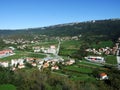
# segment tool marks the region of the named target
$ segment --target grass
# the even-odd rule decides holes
[[[78,40],[69,40],[61,42],[61,46],[60,50],[59,55],[66,56],[71,55],[77,51],[80,47],[80,46],[82,43],[82,41]]]
[[[17,59],[23,57],[23,55],[17,54],[14,55],[6,57],[0,59],[0,61],[8,61],[12,59]]]
[[[86,61],[80,61],[82,62],[77,62],[78,66],[79,64],[82,65],[86,65],[90,66],[99,67],[99,66],[90,62],[90,63]]]
[[[77,77],[75,76],[71,77],[72,80],[77,81],[77,80],[84,81],[95,81],[97,80],[93,77],[91,77],[87,75],[82,75],[84,76]]]
[[[66,68],[65,66],[65,70],[69,70],[75,72],[84,73],[85,74],[92,73],[92,69],[84,67],[71,66],[67,66]]]
[[[17,51],[16,50],[15,55],[10,56],[6,57],[0,59],[0,61],[10,61],[12,59],[18,59],[23,57],[27,57],[40,58],[44,58],[45,56],[46,55],[35,53],[31,53],[24,51],[26,52],[22,51]]]
[[[90,63],[86,61],[81,61],[83,62],[75,62],[77,63],[69,66],[65,66],[61,69],[57,71],[54,72],[57,72],[59,74],[60,72],[60,76],[62,74],[67,76],[72,80],[77,81],[81,80],[79,81],[86,81],[93,82],[97,80],[93,77],[92,73],[95,68],[99,68],[100,70],[104,69],[103,70],[105,69],[99,65],[93,64],[95,63]]]
[[[77,40],[67,40],[69,41],[64,41],[61,43],[61,47],[68,49],[79,49],[82,42],[80,40],[76,41]]]
[[[49,41],[47,42],[43,42],[35,44],[30,44],[29,46],[33,47],[34,46],[38,46],[42,47],[42,46],[46,47],[50,47],[50,45],[54,45],[57,46],[58,45],[58,41]]]
[[[100,41],[100,42],[96,44],[97,43],[92,43],[92,47],[97,48],[101,48],[102,47],[103,48],[108,47],[112,47],[113,46],[113,42],[111,41]]]
[[[0,85],[0,90],[16,90],[16,87],[14,85],[8,84],[2,84],[4,85]]]
[[[61,51],[60,49],[59,55],[66,56],[71,55],[77,51],[74,49],[62,49]]]
[[[72,72],[71,69],[68,70],[64,70],[54,71],[57,72],[58,75],[62,75],[67,77],[71,79],[72,80],[76,81],[80,80],[81,81],[85,81],[89,80],[94,81],[96,79],[91,75],[90,77],[89,74],[92,74],[90,73],[86,72],[88,73],[84,72],[80,72],[80,69],[79,72],[75,72],[77,71],[72,69]],[[74,69],[75,69],[75,68],[74,67]],[[63,71],[64,71],[64,72],[63,73]]]
[[[108,55],[105,57],[106,63],[111,64],[117,64],[117,61],[116,56],[112,55]]]
[[[76,65],[71,65],[73,66],[67,66],[62,69],[63,70],[56,71],[59,73],[63,73],[63,74],[68,76],[71,80],[75,80],[75,81],[79,80],[82,81],[86,81],[90,80],[91,81],[95,81],[95,80],[92,75],[91,72],[92,74],[92,69],[87,67],[79,67]]]
[[[28,57],[39,58],[44,58],[45,56],[46,55],[39,54],[35,53],[37,54],[33,53],[30,53],[32,54],[28,54]]]

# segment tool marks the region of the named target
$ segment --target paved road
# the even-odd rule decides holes
[[[118,66],[119,71],[120,69],[120,47],[117,51],[117,57],[116,55]]]
[[[60,49],[60,45],[61,43],[59,39],[58,38],[59,43],[58,44],[56,55],[58,55]]]

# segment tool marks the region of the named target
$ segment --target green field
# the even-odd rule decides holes
[[[40,58],[44,58],[46,55],[34,53],[31,53],[27,55],[27,57]]]
[[[61,76],[62,74],[69,77],[71,79],[77,81],[75,80],[87,81],[91,81],[89,82],[96,81],[95,77],[93,76],[93,72],[96,68],[100,69],[98,70],[103,72],[107,70],[102,66],[104,65],[99,64],[86,61],[82,60],[80,61],[76,61],[76,63],[72,65],[68,66],[64,66],[59,70],[54,72],[60,73]]]
[[[71,55],[77,51],[80,47],[80,46],[82,43],[83,42],[79,40],[75,41],[77,40],[67,40],[69,41],[65,41],[61,42],[61,46],[59,54],[60,55],[66,56]]]
[[[12,59],[17,59],[27,57],[38,58],[42,58],[46,57],[46,55],[35,53],[23,51],[15,51],[15,55],[10,56],[6,57],[0,59],[0,61],[8,61]]]
[[[58,42],[59,41],[54,40],[54,41],[42,42],[34,44],[31,44],[28,46],[32,48],[34,46],[46,47],[50,47],[50,45],[55,45],[57,48]]]
[[[117,61],[116,56],[112,55],[108,55],[105,57],[106,63],[110,64],[114,64],[112,65],[117,64]]]
[[[62,49],[61,51],[60,49],[59,55],[66,56],[67,56],[71,55],[77,51],[76,49]]]
[[[69,41],[64,41],[61,43],[61,47],[62,47],[66,49],[79,49],[81,44],[82,44],[82,41],[78,40],[77,41],[75,40],[67,40]]]
[[[66,75],[71,79],[77,81],[75,80],[87,81],[88,80],[95,81],[95,79],[92,75],[91,72],[92,74],[92,69],[91,68],[83,67],[79,67],[76,65],[72,65],[70,66],[65,66],[62,70],[56,71],[59,73]]]
[[[3,84],[5,85],[0,85],[0,90],[17,90],[15,86],[10,84]]]
[[[67,75],[70,79],[75,80],[80,80],[85,81],[89,79],[93,79],[94,78],[88,75],[92,73],[92,69],[87,67],[80,67],[76,65],[78,64],[74,64],[74,65],[67,66],[63,66],[62,69],[61,69],[55,72],[60,73],[60,75],[63,74],[63,75]]]
[[[90,68],[82,67],[77,67],[76,65],[74,66],[68,66],[63,69],[71,71],[76,72],[77,72],[85,74],[92,73],[92,70]]]
[[[97,43],[92,43],[91,46],[92,47],[97,49],[100,48],[113,47],[113,42],[111,41],[101,41]]]
[[[80,66],[81,65],[82,66],[94,68],[101,68],[102,65],[97,63],[86,61],[83,60],[80,62],[75,63]]]

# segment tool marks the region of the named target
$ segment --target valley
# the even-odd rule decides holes
[[[38,28],[26,30],[16,30],[11,32],[10,30],[6,31],[0,31],[0,67],[1,71],[0,76],[1,81],[3,79],[0,83],[3,84],[7,83],[15,86],[20,90],[25,90],[27,85],[28,90],[35,87],[36,84],[33,84],[34,82],[38,84],[37,88],[39,88],[40,84],[43,89],[48,88],[45,90],[53,90],[54,87],[57,90],[59,89],[57,88],[67,88],[67,90],[70,90],[70,86],[72,89],[77,88],[74,90],[79,90],[83,88],[85,89],[87,86],[91,86],[90,90],[94,88],[93,90],[99,90],[102,88],[107,90],[111,88],[119,88],[119,85],[116,86],[114,83],[111,87],[111,82],[117,83],[116,79],[113,79],[115,75],[118,80],[120,78],[116,76],[118,76],[120,71],[118,70],[117,66],[118,64],[116,55],[119,48],[120,40],[119,41],[120,37],[119,35],[120,31],[120,20],[115,20],[109,19],[111,20],[98,20],[95,22],[92,21],[88,22],[58,25],[41,28]],[[104,78],[100,75],[104,73],[105,76],[106,74],[106,78]],[[88,56],[93,57],[88,60],[84,57],[90,57]],[[102,57],[104,61],[105,62],[100,62]],[[24,86],[23,84],[19,86],[20,83],[24,83]],[[66,81],[65,86],[64,85],[64,81]],[[7,81],[5,75],[7,75]],[[80,83],[80,87],[78,87],[79,85]],[[59,85],[59,87],[57,86],[55,85]],[[95,58],[98,57],[98,59]],[[63,78],[63,80],[60,79]],[[108,26],[110,25],[111,27]],[[119,73],[114,73],[117,72]]]

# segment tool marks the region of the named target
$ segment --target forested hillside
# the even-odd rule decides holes
[[[86,36],[103,37],[105,39],[110,39],[114,40],[118,38],[119,37],[120,29],[120,19],[111,19],[107,20],[97,20],[84,22],[74,23],[62,24],[51,26],[39,28],[31,28],[27,29],[11,30],[0,30],[0,36],[16,35],[31,34],[29,35],[38,34],[52,36],[61,36],[59,37],[66,36],[74,36],[82,34],[85,38]]]

